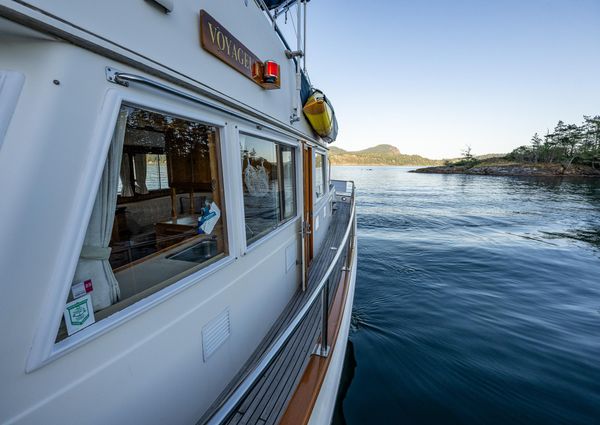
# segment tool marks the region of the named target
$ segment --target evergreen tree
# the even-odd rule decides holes
[[[539,136],[537,132],[536,132],[532,138],[531,141],[532,148],[533,152],[534,162],[538,163],[542,147],[542,140]]]
[[[470,145],[466,145],[465,149],[462,152],[462,153],[464,160],[469,162],[473,161],[474,158],[471,152],[472,152],[472,149]]]
[[[590,165],[594,167],[600,166],[600,114],[593,117],[585,116],[582,125],[570,124],[565,124],[562,120],[558,122],[551,134],[549,130],[542,140],[538,133],[534,133],[529,146],[521,146],[509,154],[509,158],[520,161],[537,163],[542,162],[549,163],[560,162],[566,169],[575,163]]]

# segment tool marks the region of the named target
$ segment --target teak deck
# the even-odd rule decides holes
[[[260,379],[224,423],[230,425],[257,424],[275,424],[279,422],[299,382],[317,344],[321,331],[321,302],[317,300],[299,327]],[[308,275],[307,290],[303,291],[299,288],[285,309],[246,365],[199,423],[203,423],[230,394],[253,367],[280,333],[284,331],[297,312],[301,309],[325,274],[336,254],[348,225],[351,214],[351,204],[346,202],[337,202],[328,231],[319,252],[310,265]],[[343,252],[329,279],[329,309],[331,306],[348,252]],[[330,334],[329,340],[334,336]],[[340,248],[346,250],[345,246]]]

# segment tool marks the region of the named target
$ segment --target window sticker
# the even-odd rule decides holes
[[[85,281],[73,284],[71,289],[72,291],[73,298],[76,299],[81,297],[93,291],[92,279],[90,279],[85,280]]]
[[[96,322],[95,321],[90,293],[84,296],[76,299],[66,304],[64,315],[68,335],[72,335],[80,330]]]
[[[208,206],[208,201],[206,206],[202,212],[202,216],[198,218],[198,233],[203,234],[211,234],[221,215],[220,210],[217,205],[213,202]]]

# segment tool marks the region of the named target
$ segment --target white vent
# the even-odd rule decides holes
[[[205,363],[227,339],[230,335],[230,323],[229,310],[227,309],[202,328],[203,358]]]

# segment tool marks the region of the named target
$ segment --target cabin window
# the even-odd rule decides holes
[[[245,134],[240,134],[240,142],[242,169],[242,180],[244,200],[245,227],[247,244],[254,242],[274,229],[287,220],[296,216],[295,174],[295,148]]]
[[[57,340],[62,339],[86,326],[105,317],[170,285],[225,256],[227,249],[219,144],[219,129],[206,123],[189,120],[132,106],[122,106],[116,126],[69,296]]]
[[[319,199],[325,194],[326,182],[325,156],[325,155],[317,153],[315,160],[315,190],[316,198]]]

